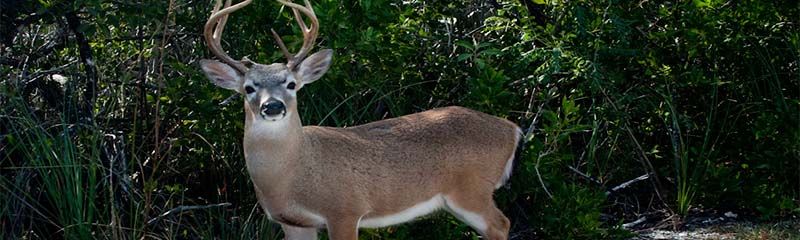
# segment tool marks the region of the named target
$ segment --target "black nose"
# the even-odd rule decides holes
[[[281,101],[275,100],[269,100],[269,101],[262,105],[261,107],[261,111],[262,115],[267,116],[273,116],[277,115],[282,114],[285,112],[285,106]]]

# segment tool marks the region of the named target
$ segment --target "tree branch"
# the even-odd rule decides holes
[[[83,108],[84,118],[90,122],[92,121],[93,110],[96,96],[98,79],[96,66],[93,57],[92,50],[86,37],[79,29],[80,24],[80,20],[76,13],[72,11],[65,13],[65,15],[67,21],[68,27],[73,34],[78,45],[80,57],[83,64],[86,77],[85,88],[83,93],[84,99],[84,104]]]

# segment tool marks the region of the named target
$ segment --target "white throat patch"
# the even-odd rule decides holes
[[[290,116],[291,112],[287,112],[285,117],[281,119],[275,121],[264,119],[259,116],[251,116],[256,119],[252,119],[249,128],[245,134],[261,138],[272,138],[272,139],[285,137],[290,131],[290,123],[291,119]]]

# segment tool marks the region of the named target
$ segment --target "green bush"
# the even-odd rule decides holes
[[[504,117],[530,129],[522,157],[509,188],[496,192],[497,203],[513,221],[512,233],[520,238],[574,239],[625,238],[631,235],[620,226],[655,208],[687,217],[695,207],[737,211],[766,220],[800,215],[800,13],[800,5],[793,1],[616,1],[612,0],[544,1],[319,1],[313,3],[321,24],[319,47],[334,49],[334,64],[324,78],[301,91],[299,103],[303,124],[346,127],[449,105],[460,105]],[[238,97],[223,105],[231,93],[210,85],[197,66],[198,59],[212,58],[199,34],[211,8],[211,1],[173,1],[118,2],[82,0],[74,1],[0,1],[0,106],[0,189],[0,229],[3,238],[242,238],[278,239],[280,233],[259,210],[244,166],[241,144],[243,116]],[[230,18],[222,46],[232,55],[264,63],[284,61],[268,32],[273,27],[294,50],[302,43],[291,15],[274,2],[256,1]],[[478,236],[465,225],[445,214],[436,214],[413,223],[377,230],[362,230],[362,239],[474,239]],[[646,174],[649,178],[613,192],[612,187]]]

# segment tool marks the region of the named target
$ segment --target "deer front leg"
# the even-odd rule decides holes
[[[327,224],[328,233],[331,240],[358,240],[358,218],[346,217],[333,221],[329,221]]]
[[[281,224],[281,226],[285,236],[284,237],[285,240],[317,240],[317,228],[304,228],[296,227],[284,224]]]

